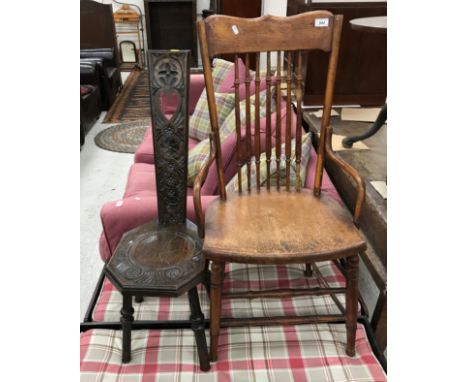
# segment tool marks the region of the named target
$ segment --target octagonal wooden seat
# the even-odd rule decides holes
[[[354,225],[352,216],[337,201],[326,195],[316,198],[312,194],[312,190],[304,189],[300,192],[271,189],[269,192],[265,189],[260,192],[254,191],[248,194],[230,194],[228,203],[219,199],[211,203],[205,212],[205,238],[203,250],[207,258],[244,263],[305,263],[339,258],[365,249],[366,245],[361,235]],[[334,231],[334,235],[330,235],[330,231]]]
[[[176,297],[194,287],[203,280],[205,267],[202,257],[202,240],[198,237],[197,228],[193,223],[187,220],[185,225],[176,225],[164,226],[155,221],[151,221],[128,232],[124,235],[106,267],[106,273],[116,287],[122,292],[135,295],[162,296],[169,296]]]

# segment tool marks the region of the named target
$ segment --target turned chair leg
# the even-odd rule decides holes
[[[211,273],[209,269],[210,260],[206,260],[205,263],[205,272],[203,282],[202,282],[207,292],[208,296],[210,296],[210,283]]]
[[[310,263],[306,263],[306,271],[305,269],[304,273],[306,277],[311,277],[312,275],[312,268]]]
[[[210,365],[207,345],[205,333],[204,316],[201,310],[200,305],[198,293],[196,286],[188,291],[189,302],[191,311],[190,322],[191,320],[191,327],[194,332],[198,353],[201,371],[206,371],[210,370]]]
[[[121,319],[120,319],[122,326],[122,363],[126,363],[130,362],[131,358],[131,329],[134,318],[133,316],[134,310],[132,306],[132,296],[128,294],[123,294],[123,306],[121,310]]]
[[[346,351],[347,355],[351,357],[355,355],[355,344],[357,325],[358,298],[359,292],[358,282],[359,270],[359,255],[355,255],[347,258],[346,267],[347,280],[346,291],[346,324],[347,340]]]
[[[210,297],[210,355],[213,362],[217,360],[217,350],[220,326],[221,306],[221,298],[222,284],[225,262],[217,262],[213,261],[211,270]]]

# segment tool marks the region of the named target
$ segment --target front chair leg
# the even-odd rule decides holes
[[[191,320],[191,327],[194,332],[198,353],[199,357],[200,367],[202,371],[208,371],[210,368],[210,364],[205,333],[204,316],[201,310],[200,305],[198,293],[196,286],[188,291],[189,302],[191,311],[190,322]]]
[[[217,360],[217,350],[220,326],[221,306],[221,296],[223,276],[225,263],[213,261],[211,270],[210,297],[210,351],[211,359],[213,362]]]
[[[347,282],[346,289],[346,320],[347,342],[346,351],[347,355],[351,357],[355,355],[355,342],[357,326],[358,301],[359,291],[358,283],[359,271],[359,255],[355,255],[347,258],[346,265]]]
[[[131,359],[131,329],[134,318],[133,316],[134,310],[132,306],[132,296],[128,294],[123,294],[123,306],[121,310],[121,314],[122,334],[122,363],[128,363]]]

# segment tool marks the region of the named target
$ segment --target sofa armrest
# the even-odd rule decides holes
[[[189,106],[189,114],[191,115],[193,112],[200,97],[202,93],[205,88],[204,75],[202,74],[191,74],[190,77],[190,83]]]

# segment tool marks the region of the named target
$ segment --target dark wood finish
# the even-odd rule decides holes
[[[201,210],[200,193],[193,193],[200,228],[204,233],[203,254],[212,261],[210,319],[211,360],[216,361],[220,326],[286,324],[347,321],[347,353],[353,356],[356,329],[358,292],[358,254],[366,249],[366,244],[355,225],[360,211],[361,195],[353,218],[343,206],[326,195],[320,193],[325,156],[334,156],[328,141],[331,137],[329,125],[342,22],[342,16],[322,11],[307,13],[287,18],[268,16],[255,19],[243,19],[227,16],[212,16],[198,23],[198,28],[207,93],[221,198],[212,202],[207,208],[205,216]],[[302,96],[302,70],[299,55],[312,49],[329,52],[330,61],[327,76],[322,131],[317,163],[317,176],[314,190],[307,190],[290,184],[291,170],[287,171],[285,188],[277,181],[277,189],[260,187],[257,176],[257,188],[251,186],[250,157],[254,155],[256,169],[259,170],[259,123],[258,102],[260,78],[258,68],[254,77],[256,112],[250,113],[250,71],[246,70],[245,158],[247,166],[247,190],[226,195],[217,115],[210,62],[211,56],[225,53],[244,54],[247,69],[251,58],[262,52],[278,51],[276,78],[276,101],[278,106],[284,100],[289,106],[293,99]],[[223,266],[228,262],[255,264],[276,264],[307,263],[319,280],[320,290],[300,291],[295,289],[222,294]],[[293,296],[299,294],[330,294],[343,314],[311,317],[259,317],[243,319],[221,319],[221,297],[244,298]],[[348,258],[346,275],[348,280],[346,288],[331,288],[316,266],[314,262]],[[285,163],[296,166],[301,162],[291,163],[292,150],[291,145],[292,129],[302,129],[302,114],[298,115],[298,124],[293,125],[291,110],[287,107],[285,127]],[[358,173],[347,164],[336,160],[337,164],[351,175],[360,186],[362,181]],[[276,127],[276,162],[280,162],[281,128]],[[239,103],[239,74],[235,73],[235,102]],[[335,294],[346,292],[346,310],[339,302]],[[237,142],[241,142],[240,121],[236,126]],[[198,176],[195,181],[195,188],[199,188],[205,178]],[[251,124],[253,128],[253,148],[251,153]],[[237,147],[238,159],[244,150]],[[282,71],[281,61],[286,63]],[[293,65],[297,72],[293,74]],[[238,71],[238,64],[233,67]]]
[[[371,325],[376,337],[377,343],[380,349],[386,349],[387,345],[387,292],[386,288],[380,293],[372,318]]]
[[[261,10],[262,0],[218,0],[218,12],[219,14],[232,16],[244,18],[255,18],[261,16]]]
[[[112,9],[112,4],[103,4],[90,0],[80,0],[80,49],[114,48],[114,54],[117,68],[120,64],[119,52]]]
[[[122,336],[122,362],[126,363],[130,362],[131,358],[131,327],[134,320],[133,314],[134,310],[132,306],[132,295],[127,293],[122,293],[123,299],[123,306],[121,310]]]
[[[200,362],[200,368],[206,372],[210,368],[204,328],[204,318],[200,308],[196,285],[204,280],[206,268],[202,251],[202,241],[198,235],[197,227],[190,221],[186,219],[187,159],[188,155],[188,96],[190,51],[173,52],[165,51],[148,51],[153,137],[159,212],[159,219],[140,226],[126,233],[122,238],[114,253],[106,266],[106,275],[123,295],[123,304],[121,321],[123,333],[122,352],[122,363],[130,362],[131,356],[131,331],[133,323],[132,297],[139,299],[143,296],[178,296],[188,291],[191,314],[190,321],[195,336]],[[162,109],[161,96],[175,96],[179,99],[177,109],[168,120]]]
[[[157,192],[159,221],[162,225],[175,224],[184,224],[186,217],[186,207],[188,127],[188,88],[190,71],[186,68],[189,51],[173,52],[164,56],[161,52],[155,51],[148,54],[148,63],[151,69],[150,76],[150,85],[152,124],[155,161],[157,175]],[[169,120],[162,109],[161,98],[175,96],[178,100],[177,110]]]
[[[191,67],[198,67],[198,56],[196,30],[196,0],[144,0],[147,39],[148,49],[191,49]]]
[[[336,14],[342,14],[344,18],[341,49],[337,71],[334,104],[353,104],[381,106],[385,101],[387,94],[387,68],[386,64],[387,58],[387,46],[386,35],[377,33],[371,34],[351,29],[350,20],[358,18],[378,16],[387,16],[387,2],[356,2],[344,3],[322,2],[318,3],[312,2],[305,4],[303,0],[288,0],[287,15],[294,15],[315,10],[327,10]],[[322,105],[325,86],[325,77],[327,65],[327,56],[321,52],[310,52],[307,57],[308,75],[305,86],[304,102],[308,105]]]
[[[189,302],[191,310],[191,314],[190,318],[191,324],[191,329],[194,331],[196,343],[199,354],[200,364],[201,370],[206,371],[210,370],[210,363],[206,341],[205,330],[204,316],[201,310],[200,305],[198,293],[196,286],[195,288],[190,289],[188,293]]]

